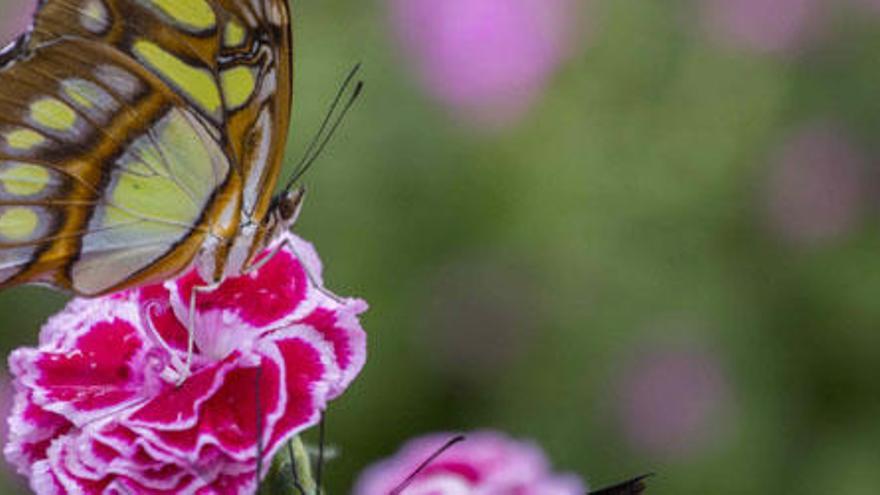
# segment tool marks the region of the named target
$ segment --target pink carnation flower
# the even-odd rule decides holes
[[[448,495],[469,494],[492,495],[583,495],[587,489],[576,476],[552,474],[547,460],[541,450],[530,443],[517,441],[499,433],[487,431],[469,434],[466,441],[453,446],[421,471],[400,495]],[[354,495],[387,495],[414,472],[418,466],[445,444],[453,435],[449,434],[433,434],[410,441],[396,455],[369,468],[362,474],[354,489]]]
[[[329,400],[339,396],[356,376],[365,362],[365,336],[357,318],[367,305],[356,299],[337,300],[309,281],[310,273],[320,285],[321,265],[311,245],[292,235],[286,238],[295,249],[283,248],[254,273],[226,280],[217,290],[198,296],[194,357],[190,375],[179,388],[174,381],[186,355],[189,294],[193,286],[203,284],[195,269],[172,281],[94,299],[76,299],[43,327],[38,348],[18,348],[9,359],[17,390],[5,455],[29,481],[36,494],[254,494],[259,451],[266,471],[274,454],[288,439],[316,423]]]

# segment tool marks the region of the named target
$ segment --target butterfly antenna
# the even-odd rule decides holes
[[[589,495],[637,495],[642,493],[646,490],[646,486],[644,482],[647,478],[654,476],[654,473],[648,473],[624,482],[595,491],[589,493]]]
[[[326,409],[322,414],[319,426],[319,446],[315,480],[316,480],[316,491],[317,495],[321,495],[322,491],[323,471],[325,459],[326,422]]]
[[[312,139],[309,145],[305,151],[303,157],[295,170],[300,168],[305,160],[314,150],[321,137],[326,130],[347,89],[361,68],[361,63],[357,63],[350,71],[339,88],[318,130]]]
[[[309,169],[321,154],[340,126],[346,115],[362,93],[364,85],[364,81],[357,81],[353,90],[340,111],[337,111],[342,103],[344,97],[361,68],[361,63],[357,63],[349,72],[336,94],[320,126],[286,184],[284,190],[289,191],[293,186]]]
[[[444,453],[456,444],[466,440],[465,435],[458,435],[449,440],[426,459],[402,482],[387,494],[390,495],[398,495],[411,484],[416,477],[434,461]]]

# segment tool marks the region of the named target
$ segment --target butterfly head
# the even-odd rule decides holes
[[[265,220],[265,228],[269,235],[269,239],[275,239],[282,234],[290,229],[295,223],[300,213],[305,196],[305,188],[302,186],[286,190],[274,198],[274,199]]]

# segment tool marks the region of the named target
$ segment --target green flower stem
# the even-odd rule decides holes
[[[311,464],[308,453],[300,437],[296,435],[287,447],[281,449],[273,461],[272,468],[259,489],[259,495],[317,495],[315,482],[311,470]]]

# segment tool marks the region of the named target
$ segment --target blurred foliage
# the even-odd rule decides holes
[[[363,374],[327,414],[330,439],[342,454],[327,467],[329,493],[346,493],[361,467],[392,452],[408,437],[430,431],[494,427],[540,442],[558,469],[582,473],[595,487],[653,470],[648,494],[831,493],[849,495],[875,493],[880,483],[880,303],[880,238],[877,215],[877,133],[880,128],[880,16],[845,7],[829,17],[823,36],[795,55],[749,53],[707,41],[697,26],[698,5],[690,2],[596,1],[583,16],[589,31],[527,116],[515,126],[489,133],[463,123],[425,95],[389,30],[387,7],[383,1],[296,1],[296,96],[288,168],[292,169],[348,67],[362,60],[367,91],[336,140],[306,181],[311,192],[297,232],[315,242],[325,262],[328,285],[339,293],[363,296],[372,306],[363,323],[370,334],[370,356]],[[783,240],[767,221],[766,202],[770,158],[791,129],[813,119],[830,119],[844,126],[869,157],[870,198],[857,226],[831,240],[806,245]],[[730,389],[699,446],[672,454],[641,449],[628,438],[620,413],[620,377],[655,347],[693,341],[710,350]],[[34,342],[40,323],[61,305],[64,298],[46,289],[18,288],[0,294],[3,351]]]

